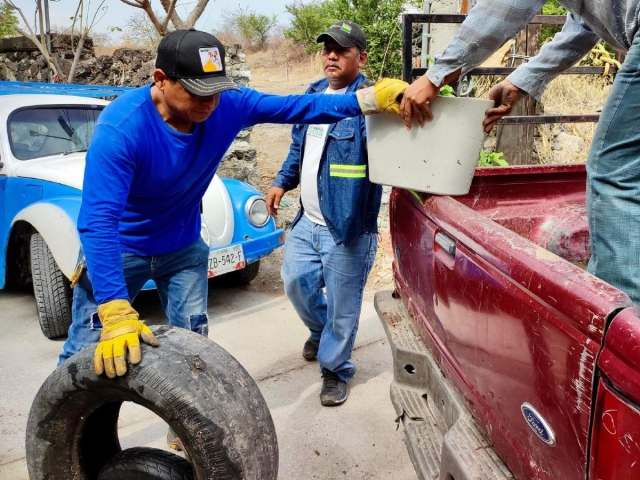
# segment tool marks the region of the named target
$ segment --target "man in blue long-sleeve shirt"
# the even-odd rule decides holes
[[[640,240],[640,225],[640,0],[558,0],[570,12],[562,30],[552,41],[544,45],[538,55],[519,67],[488,94],[496,106],[488,110],[484,125],[487,132],[505,115],[510,112],[522,93],[527,93],[539,99],[546,85],[561,72],[579,61],[602,39],[627,56],[617,75],[599,121],[587,160],[587,203],[592,254],[588,271],[627,293],[634,303],[640,303]],[[413,115],[420,124],[433,118],[429,105],[437,96],[439,89],[480,64],[523,27],[541,10],[546,0],[480,0],[462,25],[456,37],[425,75],[406,90],[401,107],[408,129]]]
[[[208,247],[200,237],[200,202],[225,152],[242,129],[258,123],[332,123],[347,117],[386,111],[400,113],[397,98],[408,85],[398,80],[385,80],[356,94],[336,96],[299,96],[279,97],[237,87],[224,73],[224,46],[212,35],[192,30],[178,30],[167,35],[159,45],[153,84],[133,90],[114,101],[102,113],[96,126],[87,156],[81,208],[78,225],[87,272],[79,278],[74,291],[72,325],[59,363],[86,346],[98,342],[94,359],[95,372],[113,377],[127,373],[127,358],[134,364],[141,360],[139,339],[156,346],[154,335],[139,319],[130,302],[149,279],[154,279],[170,324],[207,335],[207,269]]]

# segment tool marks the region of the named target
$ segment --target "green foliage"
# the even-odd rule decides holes
[[[310,3],[306,4],[301,0],[296,0],[291,4],[285,6],[286,10],[292,16],[291,26],[285,30],[284,35],[295,43],[303,45],[307,54],[321,50],[322,44],[315,43],[319,33],[325,30],[330,26],[332,22],[328,15],[326,3]]]
[[[567,15],[567,10],[559,4],[557,0],[547,0],[546,4],[543,6],[542,13],[544,15]],[[561,30],[562,27],[557,25],[543,25],[541,28],[540,42],[541,46],[543,44]]]
[[[277,18],[274,14],[272,17],[262,14],[257,14],[252,12],[237,19],[238,27],[243,38],[249,41],[256,49],[263,49],[269,37],[270,32],[277,24]]]
[[[486,151],[482,148],[478,162],[479,167],[507,166],[509,166],[508,162],[503,159],[503,152],[494,152],[487,155]]]
[[[260,50],[264,48],[272,30],[277,24],[277,15],[270,16],[256,13],[248,7],[244,8],[239,6],[234,10],[224,10],[222,14],[225,24],[242,37],[243,40],[249,44],[245,46]]]
[[[18,25],[19,21],[17,17],[14,13],[14,9],[8,4],[3,1],[0,5],[0,38],[10,37],[19,35],[15,27]]]
[[[286,8],[293,18],[291,27],[284,34],[295,42],[304,44],[308,51],[313,51],[319,47],[314,45],[316,37],[330,25],[335,22],[342,20],[352,21],[361,26],[367,38],[369,59],[363,70],[368,77],[373,80],[383,77],[400,77],[402,70],[402,57],[401,53],[402,41],[400,16],[407,5],[417,5],[417,0],[326,0],[320,3],[306,3],[302,0],[296,0]]]
[[[451,97],[455,97],[455,93],[453,88],[448,85],[444,85],[446,86],[442,87],[439,93],[439,96]]]
[[[155,50],[160,42],[162,38],[153,22],[145,11],[140,10],[127,19],[124,29],[125,35],[124,41],[133,47],[145,49]],[[165,18],[158,12],[154,13],[159,22],[164,22]],[[122,31],[121,27],[109,27],[108,31],[112,32],[117,31]]]

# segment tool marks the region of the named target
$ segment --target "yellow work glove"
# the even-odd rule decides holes
[[[153,346],[158,346],[157,340],[149,328],[139,320],[139,315],[132,307],[128,300],[114,300],[98,306],[98,314],[103,326],[102,333],[94,355],[94,369],[96,374],[100,375],[105,372],[109,378],[125,375],[127,371],[126,356],[128,350],[130,364],[138,364],[141,360],[140,337],[144,343]]]
[[[368,115],[383,112],[390,112],[401,116],[400,107],[400,103],[401,97],[409,85],[409,84],[401,80],[387,78],[383,78],[371,87],[361,89],[356,91],[356,95],[363,114]]]

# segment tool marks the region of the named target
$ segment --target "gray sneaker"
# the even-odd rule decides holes
[[[324,406],[336,406],[345,402],[348,397],[346,382],[340,380],[339,376],[333,372],[324,369],[322,373],[323,384],[320,396],[321,404]]]
[[[302,355],[306,360],[311,361],[316,360],[319,348],[319,341],[312,339],[310,336],[305,343],[303,348]]]

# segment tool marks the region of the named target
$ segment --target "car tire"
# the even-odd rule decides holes
[[[206,480],[216,478],[251,480],[276,480],[278,469],[278,447],[275,429],[268,407],[257,386],[245,369],[224,349],[201,335],[182,329],[163,326],[153,329],[160,345],[157,349],[142,344],[142,362],[130,366],[126,375],[112,379],[94,374],[93,366],[94,348],[89,347],[68,359],[49,376],[36,395],[29,414],[26,437],[26,460],[31,480],[95,479],[103,467],[121,451],[116,426],[123,401],[131,401],[146,407],[164,420],[180,438],[193,467],[195,480]]]
[[[70,283],[61,271],[43,237],[38,233],[34,233],[30,239],[30,259],[31,273],[39,323],[43,334],[48,338],[52,339],[66,335],[72,320],[71,313],[71,305],[72,293]]]
[[[193,480],[194,476],[191,464],[183,458],[170,452],[153,448],[136,447],[123,451],[115,456],[103,467],[98,476],[97,480]]]
[[[260,260],[255,262],[247,265],[243,269],[231,272],[223,276],[224,282],[235,286],[246,285],[248,284],[256,278],[259,272],[260,266]]]

